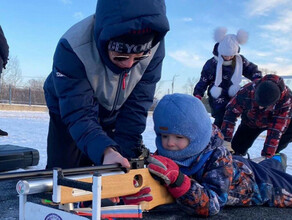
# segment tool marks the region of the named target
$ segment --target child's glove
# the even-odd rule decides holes
[[[134,194],[125,196],[122,197],[123,200],[125,205],[137,205],[144,201],[147,202],[149,202],[153,200],[153,198],[151,194],[150,195],[151,189],[150,187],[144,187],[138,192]]]
[[[196,95],[194,96],[200,100],[202,100],[202,97],[200,95]]]
[[[147,159],[149,163],[148,168],[150,172],[151,173],[158,177],[162,179],[169,192],[171,193],[173,197],[177,198],[185,194],[189,189],[191,185],[190,178],[182,173],[180,171],[178,166],[175,162],[168,158],[162,156],[156,155],[151,156]]]

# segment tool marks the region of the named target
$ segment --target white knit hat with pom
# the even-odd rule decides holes
[[[232,97],[235,95],[240,88],[240,84],[242,76],[242,59],[238,52],[239,52],[239,44],[245,44],[248,38],[248,33],[243,30],[238,30],[237,35],[231,34],[226,35],[227,31],[226,27],[221,27],[216,29],[214,33],[214,37],[215,41],[219,43],[218,48],[218,58],[216,72],[216,76],[214,85],[210,91],[211,95],[216,99],[221,95],[222,88],[218,86],[222,83],[222,66],[224,62],[222,56],[235,56],[236,62],[235,70],[231,79],[232,84],[228,91],[229,96]]]

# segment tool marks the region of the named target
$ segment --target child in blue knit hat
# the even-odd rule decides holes
[[[204,106],[200,100],[192,96],[183,94],[173,94],[164,96],[155,109],[153,117],[156,136],[157,152],[149,158],[149,163],[148,168],[151,173],[161,179],[170,193],[175,197],[177,202],[191,215],[208,216],[217,214],[225,205],[240,206],[263,205],[278,207],[292,207],[292,176],[285,172],[281,162],[274,159],[266,159],[258,164],[239,156],[231,155],[229,151],[223,146],[223,137],[218,127],[212,124],[209,116]]]

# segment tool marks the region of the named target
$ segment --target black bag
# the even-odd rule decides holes
[[[22,147],[14,145],[8,145],[10,144],[6,145],[0,145],[0,171],[6,171],[13,170],[21,168],[25,168],[29,166],[34,166],[38,164],[39,160],[39,154],[38,150],[32,148]]]

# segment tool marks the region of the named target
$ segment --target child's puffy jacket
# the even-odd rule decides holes
[[[222,146],[223,141],[223,137],[219,129],[214,126],[211,140],[207,148],[203,151],[194,164],[194,167],[200,163],[200,160],[206,160],[198,171],[190,176],[191,178],[191,186],[188,192],[184,195],[178,198],[177,201],[187,213],[194,215],[207,216],[217,214],[224,205],[240,206],[261,205],[265,204],[270,206],[283,207],[288,206],[292,207],[292,194],[273,183],[269,183],[269,180],[274,178],[271,176],[267,177],[267,183],[258,177],[260,172],[264,169],[268,169],[249,160],[236,156],[232,156],[226,148]],[[283,181],[292,181],[292,177],[291,175],[277,171],[278,179],[283,178],[287,179]],[[193,169],[193,167],[189,167],[189,171]],[[290,185],[290,189],[292,193],[292,188]],[[206,159],[206,154],[208,158]]]

